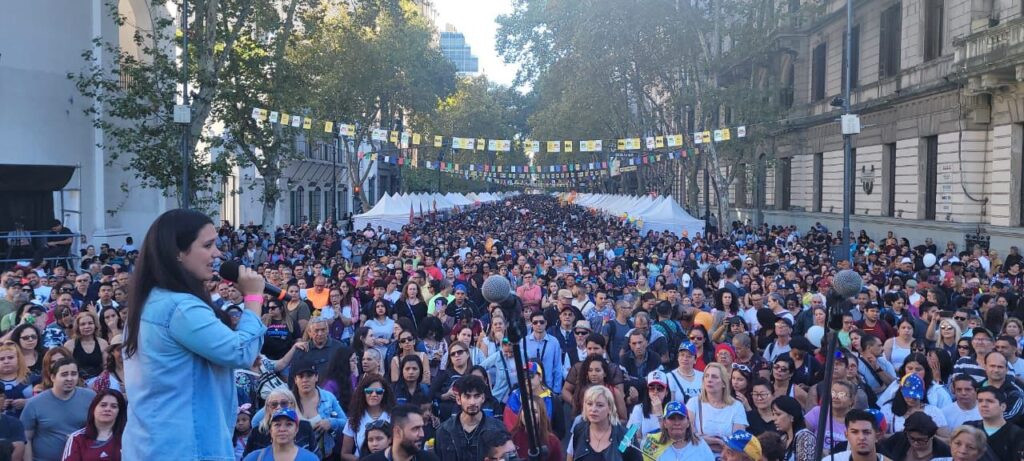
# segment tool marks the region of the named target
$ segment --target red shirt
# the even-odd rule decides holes
[[[89,439],[85,436],[85,429],[83,428],[70,434],[66,443],[63,456],[63,461],[121,461],[121,441],[119,437],[115,437],[111,439],[99,446],[96,446],[96,441]]]

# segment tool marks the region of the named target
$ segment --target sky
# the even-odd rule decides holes
[[[473,54],[478,57],[480,68],[490,81],[510,86],[515,77],[516,67],[504,63],[495,49],[495,33],[498,27],[495,21],[498,15],[512,12],[512,0],[435,0],[435,7],[438,13],[438,28],[443,31],[446,24],[450,24],[465,35],[467,43],[471,48]]]

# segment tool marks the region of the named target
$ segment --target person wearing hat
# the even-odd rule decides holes
[[[900,391],[890,401],[882,402],[881,410],[887,422],[890,433],[903,432],[906,418],[915,413],[922,412],[929,416],[939,429],[940,436],[944,438],[948,437],[949,432],[944,414],[939,408],[926,402],[924,381],[915,373],[909,373],[899,380]]]
[[[320,460],[315,454],[295,444],[295,440],[299,426],[299,418],[294,408],[279,408],[272,416],[270,426],[271,445],[260,450],[249,453],[242,461],[264,461],[283,460],[306,461],[316,461]]]
[[[574,324],[583,317],[576,308],[571,304],[571,291],[563,289],[559,291],[559,301],[557,315],[556,319],[551,319],[546,313],[545,317],[549,323],[548,333],[556,339],[557,339],[563,353],[567,354],[577,347],[573,332],[575,331]],[[570,294],[570,298],[568,299],[561,297],[566,294]]]
[[[660,419],[660,432],[650,433],[644,436],[640,447],[645,459],[655,461],[673,461],[677,460],[698,461],[712,461],[716,458],[707,443],[695,434],[685,405],[680,401],[671,401],[666,404],[663,416]]]
[[[956,361],[952,375],[965,374],[972,377],[975,381],[979,385],[987,379],[986,371],[981,359],[994,350],[994,344],[995,336],[987,329],[983,327],[977,327],[969,330],[964,336],[969,337],[972,348],[974,353],[970,356],[962,357]],[[1008,376],[1014,376],[1011,371]]]
[[[773,362],[778,356],[788,353],[791,348],[790,343],[792,338],[791,336],[793,327],[793,323],[791,319],[786,317],[777,317],[774,323],[775,340],[768,344],[763,354],[764,359],[769,362]]]
[[[725,440],[725,447],[722,453],[721,461],[761,461],[762,451],[759,439],[748,432],[744,430],[738,430]]]
[[[590,323],[586,320],[577,320],[571,331],[572,340],[571,347],[564,350],[562,365],[565,375],[568,376],[569,371],[573,366],[586,358],[588,354],[586,344],[588,336],[593,333]]]
[[[665,373],[659,370],[654,370],[646,375],[647,392],[640,395],[640,404],[633,407],[628,419],[627,426],[637,425],[640,429],[640,434],[652,433],[660,430],[659,420],[665,409],[665,404],[674,399],[668,387],[667,377]]]
[[[904,426],[904,431],[895,434],[880,443],[879,450],[889,456],[895,461],[924,461],[951,455],[949,446],[941,440],[935,437],[938,428],[934,421],[926,414],[920,412],[907,416]]]

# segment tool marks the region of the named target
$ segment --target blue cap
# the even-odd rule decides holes
[[[738,452],[743,453],[755,461],[761,460],[762,450],[759,440],[751,434],[743,430],[738,430],[726,439],[726,443],[729,448]]]
[[[680,344],[677,351],[688,351],[691,355],[696,356],[697,352],[696,346],[688,340],[683,340]]]
[[[664,412],[664,418],[669,418],[673,416],[681,416],[686,417],[688,416],[686,407],[682,402],[678,401],[672,401],[666,404]]]
[[[296,413],[293,409],[289,408],[283,408],[276,411],[273,415],[271,421],[277,420],[278,418],[285,417],[291,420],[297,424],[299,420]]]
[[[910,373],[903,377],[900,382],[901,392],[904,397],[919,400],[924,400],[924,387],[923,382],[919,376],[913,373]]]

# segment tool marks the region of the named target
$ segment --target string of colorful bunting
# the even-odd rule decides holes
[[[371,141],[389,142],[401,148],[409,148],[413,146],[430,145],[437,148],[448,146],[453,149],[498,152],[510,152],[515,141],[506,139],[489,139],[481,137],[460,137],[436,135],[429,135],[407,131],[398,131],[377,128],[370,130]],[[737,127],[696,132],[691,134],[680,134],[614,139],[615,151],[630,151],[668,149],[711,143],[723,142],[746,137],[746,125]],[[308,130],[312,130],[314,126],[323,128],[324,133],[346,136],[355,136],[357,125],[318,120],[311,118],[263,108],[252,108],[252,118],[258,121]],[[521,145],[526,153],[569,153],[578,152],[585,153],[604,152],[606,141],[599,139],[593,140],[578,140],[550,141],[524,140]]]

